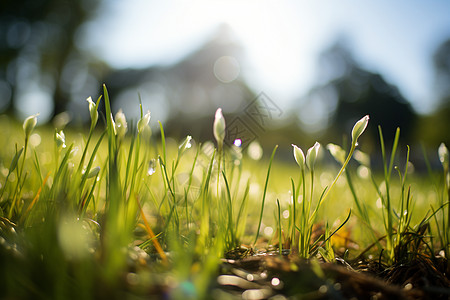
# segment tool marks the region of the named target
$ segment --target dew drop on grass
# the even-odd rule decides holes
[[[284,210],[282,214],[284,216],[282,217],[286,219],[289,218],[289,210]]]
[[[241,147],[242,143],[242,140],[238,138],[239,139],[235,139],[233,144],[238,147]]]
[[[149,176],[154,174],[155,173],[155,169],[151,167],[150,166],[147,173]]]
[[[147,170],[147,175],[151,176],[152,175],[156,172],[156,161],[157,160],[153,159],[151,161],[150,159],[149,165],[148,172]]]

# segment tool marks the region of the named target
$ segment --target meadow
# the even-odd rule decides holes
[[[380,127],[380,171],[371,171],[373,158],[359,150],[358,140],[370,123],[370,116],[361,116],[348,135],[349,145],[315,144],[303,150],[292,141],[292,155],[291,161],[277,159],[277,145],[265,152],[256,141],[243,150],[238,139],[232,146],[224,144],[226,121],[219,108],[211,125],[214,141],[196,141],[190,135],[179,141],[165,135],[162,123],[158,134],[152,134],[149,126],[150,114],[141,104],[140,120],[128,120],[122,112],[112,112],[106,86],[103,95],[95,101],[89,98],[86,105],[91,117],[90,129],[86,131],[37,125],[39,115],[30,116],[19,127],[6,116],[1,116],[0,181],[0,299],[265,299],[448,299],[450,266],[449,150],[443,143],[432,153],[423,153],[429,172],[417,173],[409,160],[410,148],[399,146],[400,128],[396,133],[394,141],[385,141]],[[438,157],[441,164],[438,169],[431,167],[427,160]],[[106,115],[98,113],[100,101],[105,103]]]

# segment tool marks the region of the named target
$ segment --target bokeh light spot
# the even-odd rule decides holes
[[[239,76],[240,70],[240,66],[238,61],[234,57],[230,56],[222,56],[215,61],[214,66],[214,74],[216,78],[220,81],[224,83],[229,83],[233,81]]]

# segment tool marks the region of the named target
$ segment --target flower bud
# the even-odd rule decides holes
[[[329,150],[330,153],[336,161],[342,164],[344,164],[345,160],[345,152],[340,146],[330,143],[325,147]]]
[[[215,114],[215,118],[213,126],[213,130],[214,136],[219,146],[219,148],[222,147],[224,139],[225,139],[225,134],[226,125],[225,120],[222,113],[222,109],[218,107]]]
[[[92,178],[97,176],[100,170],[100,166],[98,166],[94,168],[90,170],[90,171],[87,176],[87,178]]]
[[[156,161],[155,159],[151,159],[149,162],[149,167],[147,173],[148,177],[149,176],[153,175],[156,171],[156,165],[157,167]]]
[[[191,148],[192,145],[191,144],[192,136],[188,135],[183,142],[179,147],[179,151],[183,151],[187,149]]]
[[[320,145],[317,141],[312,147],[308,149],[306,157],[306,164],[310,170],[314,170],[314,167],[317,156],[319,151]]]
[[[138,122],[137,126],[138,128],[138,133],[141,133],[148,125],[150,118],[150,111],[148,111]]]
[[[89,103],[89,109],[91,120],[91,127],[93,127],[97,124],[98,118],[98,113],[96,104],[93,101],[91,97],[89,97],[85,100]]]
[[[295,160],[301,169],[304,170],[305,166],[305,156],[302,150],[297,146],[293,144],[292,143],[293,148],[293,152]]]
[[[58,149],[65,148],[66,148],[65,139],[65,135],[63,131],[62,130],[58,133],[57,131],[55,134],[55,139],[56,145]]]
[[[28,138],[33,130],[37,123],[37,118],[38,114],[36,114],[26,118],[23,123],[23,128],[26,138]]]
[[[445,144],[443,143],[441,143],[438,149],[438,153],[440,161],[444,168],[444,169],[448,169],[449,167],[449,151]]]
[[[368,124],[369,119],[369,115],[366,115],[358,121],[355,124],[352,130],[352,143],[353,145],[357,145],[357,140],[365,130]]]
[[[115,118],[115,125],[117,134],[120,140],[121,139],[125,136],[125,135],[127,131],[127,123],[125,115],[122,111],[122,109],[121,109],[116,113]]]

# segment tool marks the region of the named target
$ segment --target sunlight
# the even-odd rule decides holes
[[[297,94],[302,86],[306,86],[312,82],[311,71],[315,63],[313,59],[305,60],[304,55],[313,57],[313,52],[311,46],[306,40],[312,34],[311,30],[305,30],[303,23],[311,23],[310,15],[302,13],[299,9],[293,8],[288,5],[281,5],[274,1],[266,2],[262,6],[259,1],[233,2],[226,2],[212,3],[208,1],[196,2],[197,7],[194,11],[203,16],[208,14],[208,23],[213,24],[223,23],[228,25],[236,35],[238,40],[244,47],[247,61],[241,63],[243,76],[257,89],[263,89],[269,93],[275,93],[282,103],[284,98],[290,98]]]

